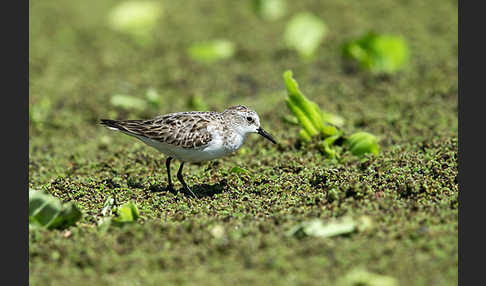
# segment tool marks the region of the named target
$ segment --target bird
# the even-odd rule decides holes
[[[243,105],[234,105],[221,112],[211,111],[191,111],[171,113],[157,116],[151,119],[120,120],[100,119],[100,124],[110,129],[118,131],[136,138],[166,155],[166,166],[168,178],[168,190],[174,190],[170,172],[170,165],[173,158],[181,161],[177,176],[184,189],[197,199],[196,195],[186,183],[182,175],[183,166],[187,162],[199,162],[212,160],[226,156],[238,150],[243,144],[247,136],[252,133],[257,133],[277,145],[274,138],[260,126],[260,118],[255,111]]]

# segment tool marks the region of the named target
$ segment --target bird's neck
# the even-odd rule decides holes
[[[240,134],[242,133],[235,131],[237,130],[233,130],[230,135],[226,136],[227,137],[223,139],[226,141],[225,144],[229,149],[233,152],[237,150],[243,145],[244,141],[246,138],[247,134]]]

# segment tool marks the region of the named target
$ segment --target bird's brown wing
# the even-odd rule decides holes
[[[182,112],[159,116],[153,119],[145,120],[126,120],[120,121],[103,119],[101,123],[111,128],[113,128],[133,136],[140,136],[152,139],[161,142],[185,148],[192,148],[201,147],[207,145],[212,139],[211,133],[206,128],[211,121],[219,119],[218,114],[214,112]]]

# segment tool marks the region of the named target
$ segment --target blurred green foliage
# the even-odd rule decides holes
[[[256,14],[260,17],[265,20],[272,21],[282,18],[286,14],[287,6],[285,0],[252,0],[252,7]]]
[[[140,216],[140,214],[137,207],[135,203],[131,201],[129,201],[118,208],[117,213],[117,217],[113,219],[114,222],[119,223],[126,223],[135,222]]]
[[[139,1],[131,0],[119,2],[109,13],[108,16],[108,23],[111,28],[122,33],[124,33],[130,36],[138,43],[142,45],[148,45],[152,42],[157,23],[162,14],[163,10],[161,2],[157,1],[147,1],[143,0]]]
[[[284,40],[288,47],[295,49],[304,60],[308,60],[313,57],[317,49],[324,39],[327,34],[328,28],[322,19],[308,12],[302,12],[293,16],[287,24],[284,36]]]
[[[378,141],[377,137],[369,133],[365,132],[356,132],[347,138],[347,142],[352,153],[356,155],[360,156],[367,153],[378,154],[379,152]]]
[[[288,235],[318,237],[325,238],[352,233],[356,230],[356,222],[350,217],[343,217],[338,220],[332,220],[326,223],[321,220],[317,219],[312,220],[303,222],[297,225],[291,229],[288,233]]]
[[[82,213],[74,203],[70,202],[63,205],[59,199],[40,191],[33,190],[29,190],[29,225],[36,227],[44,227],[50,229],[64,229],[75,224],[82,217]]]
[[[347,274],[340,278],[337,284],[339,286],[399,286],[398,281],[394,277],[390,276],[373,273],[361,268],[350,270]]]
[[[394,35],[381,35],[371,32],[370,32],[357,39],[348,42],[343,45],[342,52],[345,59],[356,61],[362,69],[369,71],[376,74],[382,73],[385,74],[392,74],[403,68],[407,64],[409,56],[409,51],[407,43],[403,37]]]
[[[217,61],[231,58],[234,54],[236,49],[235,45],[231,41],[224,39],[219,39],[210,41],[194,43],[190,46],[187,51],[189,56],[194,60],[199,62],[208,63],[216,62]]]
[[[111,96],[110,100],[111,106],[119,108],[129,111],[131,110],[136,111],[144,111],[150,108],[156,109],[160,107],[162,102],[162,98],[157,91],[153,88],[149,88],[145,93],[143,99],[132,95],[120,94],[116,94]]]
[[[140,98],[135,97],[130,95],[116,94],[111,97],[110,103],[115,107],[117,107],[128,110],[137,110],[141,111],[145,110],[148,106],[146,101]]]
[[[115,206],[115,201],[113,197],[109,196],[105,201],[104,206],[101,213],[102,217],[97,221],[97,225],[100,232],[105,232],[109,230],[112,226],[118,227],[122,227],[133,223],[137,221],[141,217],[137,205],[133,201],[129,201],[124,204],[120,206]],[[116,215],[112,216],[115,211]]]
[[[208,104],[205,101],[203,96],[199,94],[198,94],[191,96],[188,103],[188,107],[192,109],[192,110],[201,111],[207,111],[209,108]]]

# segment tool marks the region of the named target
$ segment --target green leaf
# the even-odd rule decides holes
[[[133,96],[117,94],[118,95],[113,95],[110,102],[113,106],[121,108],[128,110],[145,110],[147,107],[147,102],[144,100]]]
[[[39,191],[35,191],[31,190],[29,193],[29,214],[32,218],[32,221],[42,226],[46,226],[56,218],[60,214],[62,207],[61,202],[57,199],[45,193]]]
[[[312,57],[327,33],[327,28],[324,22],[319,18],[307,12],[303,12],[295,15],[288,23],[285,31],[284,38],[287,46],[296,50],[302,58],[309,59]]]
[[[292,77],[292,71],[286,70],[283,75],[288,95],[285,101],[288,107],[295,116],[299,124],[303,129],[299,131],[299,138],[305,142],[309,142],[313,136],[320,134],[322,138],[330,138],[320,144],[321,150],[331,158],[337,156],[336,152],[331,147],[335,140],[342,136],[342,132],[334,126],[326,124],[324,117],[325,115],[328,121],[332,121],[332,123],[343,124],[344,120],[337,116],[327,113],[322,112],[318,105],[314,102],[308,99],[299,89],[297,82]]]
[[[298,225],[289,231],[288,235],[300,235],[317,237],[326,238],[346,234],[356,231],[357,225],[353,219],[349,217],[344,217],[340,219],[334,219],[325,224],[321,219],[316,219],[309,221],[303,222]]]
[[[258,16],[265,20],[271,21],[276,20],[280,18],[285,15],[286,11],[286,2],[283,0],[253,0],[252,5],[255,12]]]
[[[137,206],[131,200],[120,207],[117,212],[118,216],[115,220],[117,222],[122,222],[120,223],[127,222],[133,222],[137,220],[140,216]]]
[[[75,204],[71,202],[64,205],[61,204],[60,200],[48,194],[39,191],[31,190],[29,192],[29,223],[35,225],[52,229],[56,228],[61,229],[68,227],[75,224],[80,219],[82,215],[81,211],[77,208]]]
[[[43,192],[34,190],[33,189],[29,189],[29,217],[34,215],[34,213],[40,209],[43,204],[45,204],[45,200],[44,196],[45,194]]]
[[[330,144],[328,142],[324,141],[323,141],[319,144],[319,148],[327,157],[332,159],[335,158],[336,154],[335,150],[332,149]]]
[[[232,167],[229,171],[229,173],[234,173],[239,174],[244,173],[248,173],[248,171],[247,170],[240,167],[234,166],[236,167]]]
[[[343,132],[341,131],[335,131],[337,132],[333,135],[324,139],[324,143],[325,142],[330,146],[338,139],[342,136]]]
[[[337,139],[339,139],[342,135],[342,131],[337,131],[337,129],[336,128],[336,132],[332,135],[324,139],[319,145],[320,149],[331,159],[336,157],[336,151],[331,148],[331,147]]]
[[[48,228],[51,229],[63,229],[75,224],[82,217],[82,213],[73,202],[70,202],[64,205],[63,204],[63,208],[60,214],[52,221],[48,224]]]
[[[306,142],[310,142],[312,140],[312,136],[304,129],[301,129],[299,132],[299,137],[302,141]]]
[[[232,42],[222,39],[196,43],[190,46],[187,51],[189,56],[194,60],[205,63],[209,63],[230,58],[234,55],[235,51],[235,46]]]
[[[324,137],[334,136],[335,135],[339,132],[336,127],[330,125],[326,125],[322,127],[321,133],[322,133]]]
[[[370,32],[357,39],[350,41],[343,45],[342,52],[344,58],[357,62],[362,69],[370,71],[374,73],[380,73],[391,74],[403,68],[407,63],[409,56],[409,51],[408,46],[404,38],[396,35],[380,35]]]
[[[144,45],[151,42],[151,37],[155,30],[158,20],[161,16],[163,11],[161,3],[153,1],[132,1],[124,1],[120,3],[111,10],[108,15],[108,25],[114,30],[131,36],[139,43]]]
[[[306,113],[305,113],[300,109],[298,105],[294,104],[288,97],[286,101],[287,106],[293,113],[297,118],[300,124],[304,129],[307,134],[312,137],[318,134],[319,134],[319,132],[316,128],[312,122],[308,117]]]
[[[358,132],[351,135],[346,141],[349,146],[351,152],[355,155],[361,156],[366,153],[378,154],[379,152],[378,141],[377,137],[369,133],[365,132]]]
[[[323,129],[324,125],[322,120],[321,113],[317,105],[313,102],[306,98],[303,94],[299,89],[297,82],[292,78],[292,71],[286,70],[283,75],[288,94],[286,101],[287,105],[298,119],[302,127],[306,130],[309,135],[313,136],[319,133]]]

